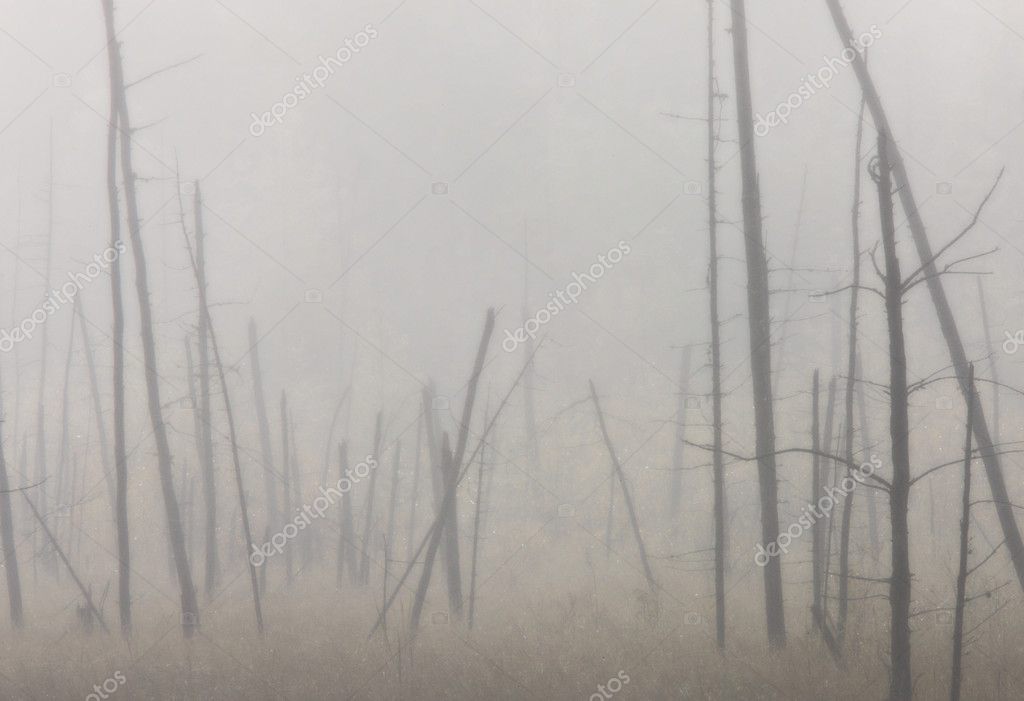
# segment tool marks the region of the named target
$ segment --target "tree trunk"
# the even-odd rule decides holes
[[[280,416],[282,436],[282,455],[283,519],[279,525],[284,526],[292,517],[292,494],[291,463],[289,445],[289,432],[287,398],[286,392],[282,391],[280,403]],[[293,575],[291,547],[285,547],[286,582],[291,585]]]
[[[743,191],[742,199],[747,270],[747,289],[749,330],[761,512],[761,535],[763,544],[776,542],[779,535],[778,502],[775,451],[775,436],[771,377],[771,340],[768,271],[764,248],[760,194],[754,143],[754,129],[745,8],[745,0],[732,0],[732,28]],[[781,563],[781,557],[770,558],[763,570],[767,636],[771,647],[785,647],[786,639]]]
[[[854,182],[854,195],[851,216],[853,281],[851,287],[848,328],[848,355],[846,389],[844,394],[845,408],[845,436],[844,456],[847,462],[847,475],[851,474],[854,455],[854,397],[857,363],[858,306],[860,277],[860,242],[859,219],[861,188],[861,152],[865,104],[862,99],[859,115],[855,149]],[[855,490],[851,490],[844,495],[840,542],[840,571],[837,635],[840,645],[844,638],[848,607],[849,547]]]
[[[714,504],[713,509],[715,561],[714,566],[716,625],[716,641],[719,649],[725,649],[725,607],[726,601],[725,576],[726,554],[724,462],[722,450],[723,440],[721,354],[719,302],[717,224],[717,165],[716,150],[717,144],[716,125],[717,117],[715,103],[717,97],[714,54],[714,0],[708,0],[708,67],[707,122],[708,177],[709,269],[708,277],[710,316],[710,343],[712,387],[713,475]]]
[[[111,89],[117,102],[120,128],[121,163],[130,234],[135,265],[136,287],[140,311],[141,333],[145,365],[148,408],[157,448],[160,482],[181,598],[183,634],[187,637],[191,637],[198,622],[198,606],[191,572],[185,547],[179,509],[174,489],[172,460],[161,401],[147,267],[143,245],[131,151],[131,130],[119,46],[115,33],[113,17],[113,0],[103,0],[107,31]],[[120,566],[128,567],[123,560]]]
[[[682,486],[682,478],[684,467],[683,459],[685,442],[686,406],[688,395],[692,347],[688,345],[683,348],[682,353],[679,388],[679,398],[677,404],[677,417],[671,467],[669,493],[669,516],[673,538],[678,535]]]
[[[21,591],[21,586],[13,521],[13,513],[11,499],[11,490],[7,467],[2,435],[0,435],[0,535],[2,539],[4,558],[4,567],[8,592],[11,620],[13,626],[18,629],[23,628],[23,607]],[[4,423],[0,422],[0,434]]]
[[[362,548],[359,573],[359,583],[366,586],[369,582],[369,574],[371,561],[370,552],[373,546],[374,506],[378,470],[374,470],[370,476],[364,516],[364,525],[362,539]],[[376,420],[374,439],[372,455],[379,460],[379,454],[381,443],[382,413],[378,412]]]
[[[814,617],[815,621],[820,623],[819,628],[824,628],[823,581],[823,530],[824,522],[822,518],[816,518],[811,526],[812,544],[812,612],[817,612]],[[810,505],[815,509],[822,496],[819,419],[820,415],[819,404],[819,372],[816,368],[813,374],[812,389],[812,417],[811,421],[812,467]]]
[[[892,538],[892,569],[889,591],[891,613],[890,632],[890,701],[904,701],[912,697],[910,612],[911,582],[908,524],[908,509],[910,482],[909,426],[907,367],[902,314],[902,279],[896,249],[889,150],[885,133],[880,131],[878,150],[878,187],[883,247],[885,255],[885,294],[889,341],[890,369],[890,431],[893,473],[890,495],[890,511]]]
[[[967,403],[967,416],[965,437],[962,500],[962,516],[960,526],[960,536],[959,565],[956,586],[955,613],[953,637],[953,650],[950,701],[959,701],[961,695],[962,677],[962,656],[964,617],[966,598],[966,585],[968,574],[968,559],[969,547],[972,444],[972,421],[976,401],[972,393]],[[969,383],[974,387],[974,367],[972,362],[969,368]]]
[[[966,399],[970,392],[967,382],[967,358],[963,343],[940,277],[936,272],[934,257],[909,179],[902,155],[895,145],[895,140],[879,95],[863,58],[855,51],[853,66],[877,129],[893,143],[890,152],[892,172],[917,252],[923,267],[922,273],[927,285],[962,393]],[[1020,585],[1024,590],[1024,545],[1009,496],[999,459],[995,451],[983,408],[977,406],[973,428],[979,452],[985,468],[994,504]],[[852,31],[838,0],[826,0],[839,36],[845,47],[853,44]]]

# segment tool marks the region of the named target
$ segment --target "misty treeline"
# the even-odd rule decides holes
[[[445,338],[451,358],[466,359],[461,385],[442,388],[423,378],[400,406],[381,401],[373,414],[357,416],[353,394],[374,395],[378,378],[350,371],[328,379],[334,402],[316,427],[299,425],[308,396],[283,384],[261,365],[266,319],[236,318],[210,291],[231,261],[210,259],[217,224],[207,221],[202,179],[175,173],[175,235],[162,242],[144,236],[146,176],[138,171],[131,90],[164,71],[134,79],[113,0],[100,0],[109,82],[105,178],[109,229],[109,295],[95,286],[75,298],[73,311],[41,324],[38,387],[5,375],[0,474],[0,532],[11,624],[17,629],[34,626],[32,590],[42,581],[74,597],[82,629],[133,640],[136,620],[153,599],[137,594],[138,581],[170,577],[182,637],[202,635],[204,616],[238,580],[243,582],[254,635],[272,633],[282,595],[302,596],[303,580],[323,574],[341,596],[366,605],[373,624],[351,635],[377,637],[400,659],[411,654],[427,621],[476,631],[503,602],[487,586],[501,553],[489,552],[492,537],[521,524],[503,505],[547,501],[543,477],[560,471],[552,426],[571,415],[598,487],[565,470],[575,500],[556,504],[543,520],[552,547],[567,547],[572,521],[636,583],[645,626],[667,615],[666,603],[704,598],[716,647],[724,657],[753,625],[734,613],[736,584],[759,574],[764,641],[776,654],[797,638],[826,652],[839,670],[880,648],[889,676],[889,699],[911,699],[916,683],[914,620],[924,615],[949,615],[949,696],[958,700],[972,662],[969,652],[994,614],[971,604],[983,599],[996,613],[1024,587],[1024,542],[1012,493],[1020,481],[1005,468],[1017,442],[1000,437],[1000,391],[1020,392],[1000,382],[984,291],[985,252],[971,239],[1003,177],[998,173],[961,228],[926,223],[919,209],[922,184],[913,182],[873,74],[891,68],[871,62],[838,0],[825,0],[840,50],[848,49],[862,100],[847,159],[834,168],[851,176],[842,269],[831,289],[794,291],[794,260],[787,271],[769,258],[755,125],[758,67],[750,60],[745,0],[708,1],[701,139],[706,143],[706,274],[684,302],[707,306],[707,327],[681,330],[679,376],[666,379],[677,398],[670,417],[671,452],[653,458],[655,489],[638,489],[634,453],[600,375],[564,398],[553,417],[540,416],[545,338],[524,340],[510,378],[495,372],[501,326],[520,322],[512,304],[483,309],[467,298],[464,313],[481,326],[478,336]],[[177,346],[163,345],[152,293],[158,251],[172,245],[186,253],[190,312]],[[832,368],[790,367],[783,376],[791,304],[801,294],[823,313],[834,338]],[[926,299],[949,355],[944,367],[921,367],[908,351],[907,300]],[[922,427],[915,395],[937,385],[955,388],[962,409],[940,427]],[[722,237],[742,242],[745,300],[734,305],[721,286]],[[914,431],[955,433],[963,453],[938,465],[914,454]],[[976,315],[957,318],[946,285],[953,275],[977,276]],[[928,567],[927,593],[951,592],[948,601],[920,596],[915,569],[945,549],[958,555],[945,583]],[[736,335],[735,318],[745,320],[744,366],[725,367],[722,346]],[[671,572],[681,562],[701,574],[703,590],[682,592]],[[66,356],[51,358],[48,326],[68,322]],[[54,186],[51,163],[45,274],[51,288]],[[723,144],[735,142],[739,182],[722,177]],[[104,580],[92,563],[101,550],[117,558],[116,575]],[[863,318],[884,319],[885,346],[863,336]],[[957,504],[957,529],[937,527],[936,512]],[[244,354],[232,364],[221,340],[244,338]],[[109,303],[111,325],[93,325],[87,312]],[[148,425],[141,441],[129,440],[127,426],[134,417]],[[522,322],[530,317],[528,261],[523,276]],[[596,494],[601,513],[593,518],[575,509]],[[89,401],[75,407],[68,388],[87,385]],[[741,222],[724,220],[724,203],[740,206]],[[92,448],[79,453],[74,432],[87,432]],[[729,49],[731,77],[716,68]],[[144,551],[153,532],[164,550]],[[46,405],[54,382],[62,404]],[[970,343],[984,326],[984,351]],[[336,352],[347,360],[358,341]],[[991,574],[1002,561],[1012,575]],[[796,399],[802,411],[778,410]],[[931,552],[914,551],[927,538]]]

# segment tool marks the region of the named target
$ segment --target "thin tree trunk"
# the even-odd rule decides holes
[[[760,192],[754,143],[754,125],[749,66],[745,0],[732,0],[732,31],[743,192],[742,198],[747,270],[747,290],[749,331],[760,494],[762,543],[777,542],[779,532],[774,417],[771,377],[771,340],[768,269],[764,248]],[[763,569],[767,636],[771,647],[785,647],[786,638],[781,558],[771,558]]]
[[[358,583],[358,565],[356,555],[356,539],[352,509],[352,491],[350,488],[343,496],[341,506],[341,521],[339,539],[339,547],[337,557],[337,586],[341,587],[343,583],[344,568],[348,566],[350,580],[353,584]],[[339,480],[347,477],[349,470],[347,443],[343,441],[339,447]]]
[[[478,459],[479,463],[474,521],[474,526],[472,546],[469,603],[468,626],[470,630],[474,628],[476,596],[476,585],[479,543],[482,507],[483,487],[486,444],[481,449]],[[488,426],[489,420],[488,415],[489,411],[485,410],[484,417],[484,426]]]
[[[199,622],[197,600],[184,542],[181,520],[172,475],[172,460],[161,401],[146,259],[143,246],[131,151],[131,129],[119,48],[114,27],[113,0],[102,0],[105,13],[108,43],[111,89],[116,97],[119,117],[122,174],[128,215],[129,230],[134,256],[137,292],[140,310],[141,332],[146,374],[148,408],[157,447],[160,482],[181,598],[183,634],[190,638]],[[127,567],[127,561],[121,560],[121,567]]]
[[[422,447],[421,443],[423,426],[422,416],[417,422],[416,448],[415,451],[413,477],[412,486],[410,494],[410,510],[408,528],[408,538],[406,560],[412,561],[416,527],[417,505],[419,490],[419,485]]]
[[[385,561],[390,558],[393,547],[396,518],[398,487],[400,479],[400,466],[401,446],[401,442],[396,442],[393,464],[392,476],[389,494],[388,513],[385,546]]]
[[[824,628],[823,583],[823,519],[817,517],[811,525],[812,545],[812,601],[811,608],[815,623],[821,622],[820,628]],[[811,428],[812,462],[811,491],[810,505],[815,508],[822,497],[819,418],[820,414],[819,406],[820,386],[818,369],[813,372],[812,389],[812,411]]]
[[[950,700],[957,701],[961,698],[963,633],[966,596],[966,586],[968,574],[968,562],[970,527],[970,509],[972,446],[972,422],[975,405],[975,399],[973,395],[967,401],[967,415],[965,436],[962,501],[962,516],[960,526],[960,536],[959,565],[956,586],[956,591]],[[969,383],[974,387],[974,363],[969,366]]]
[[[896,249],[889,148],[885,131],[879,133],[877,182],[879,197],[883,247],[885,255],[885,296],[889,336],[891,412],[890,427],[893,473],[890,495],[890,511],[892,538],[892,569],[889,591],[891,613],[890,632],[890,701],[904,701],[912,697],[910,612],[911,582],[908,524],[908,509],[910,481],[909,426],[907,367],[902,314],[902,279]]]
[[[23,608],[21,586],[13,521],[13,512],[10,494],[11,490],[2,435],[3,422],[0,420],[0,535],[2,539],[4,558],[4,567],[8,592],[11,620],[13,626],[18,629],[23,628]],[[2,402],[2,391],[0,391],[0,402]]]
[[[274,469],[274,460],[269,421],[266,406],[259,352],[259,342],[255,320],[250,317],[248,328],[249,344],[251,351],[251,363],[258,427],[259,427],[266,513],[265,518],[266,528],[271,530],[279,525],[280,521],[278,511],[276,481],[277,475]]]
[[[83,310],[83,304],[80,292],[75,298],[74,302],[75,312],[78,318],[89,377],[91,395],[93,402],[93,410],[95,415],[100,448],[101,463],[112,510],[116,512],[116,499],[113,473],[114,469],[110,461],[110,450],[109,441],[103,417],[103,410],[96,370],[95,361],[88,333],[88,327]]]
[[[922,264],[922,275],[927,285],[962,393],[966,398],[970,392],[967,382],[967,358],[963,343],[940,276],[936,274],[934,256],[920,212],[911,186],[902,155],[896,145],[893,133],[873,80],[861,55],[855,51],[853,66],[877,129],[893,144],[890,150],[892,172],[915,246]],[[977,407],[973,427],[979,452],[984,464],[993,500],[1020,586],[1024,589],[1024,545],[1009,496],[999,459],[996,453],[983,408]],[[852,31],[838,0],[826,0],[839,36],[845,47],[853,45]]]
[[[457,499],[447,499],[445,503],[444,519],[447,526],[446,530],[447,538],[445,550],[446,580],[448,584],[449,609],[453,618],[461,621],[463,605],[461,574],[460,547],[458,536],[458,522]],[[441,456],[441,465],[447,492],[449,483],[457,483],[459,474],[458,468],[455,463],[447,432],[442,439]]]
[[[592,379],[589,383],[591,398],[594,405],[603,438],[608,451],[620,485],[632,528],[637,544],[647,582],[652,592],[657,593],[658,587],[649,564],[646,550],[634,506],[623,471],[607,430],[598,397]]]
[[[844,394],[845,408],[845,437],[844,456],[847,462],[847,475],[851,475],[854,453],[854,395],[857,363],[858,301],[860,278],[860,238],[859,221],[861,190],[861,150],[863,134],[865,103],[862,98],[858,121],[854,165],[854,195],[851,216],[853,281],[850,290],[850,299],[848,329],[848,355],[846,389]],[[849,548],[855,490],[851,490],[844,495],[840,542],[840,572],[837,629],[837,638],[841,645],[844,638],[848,607]]]
[[[868,490],[865,494],[868,510],[869,541],[872,560],[877,561],[880,554],[880,547],[876,498],[874,490]],[[863,387],[863,383],[859,382],[856,386],[858,409],[861,431],[861,443],[863,450],[867,451],[872,444],[870,433],[870,425],[867,420],[866,405]],[[863,372],[861,368],[862,362],[858,354],[858,379],[862,380]]]
[[[203,477],[203,491],[205,511],[205,590],[207,597],[212,597],[219,577],[219,559],[217,539],[217,513],[216,486],[213,443],[212,414],[210,391],[210,363],[209,330],[211,326],[206,305],[207,287],[205,253],[205,233],[202,214],[203,206],[200,185],[195,182],[194,209],[196,250],[195,259],[197,293],[199,298],[198,347],[199,400],[201,436],[200,467]]]
[[[374,507],[377,477],[378,471],[374,470],[370,477],[366,501],[362,539],[362,548],[359,573],[359,583],[366,586],[369,582],[369,576],[371,560],[370,553],[373,543]],[[374,439],[372,455],[378,460],[382,437],[381,433],[382,427],[382,412],[378,411],[376,419]]]
[[[283,517],[281,522],[282,526],[288,521],[292,514],[292,494],[291,463],[289,445],[289,432],[287,398],[286,392],[282,391],[280,403],[280,415],[282,440]],[[293,575],[291,547],[285,547],[286,582],[291,585]]]
[[[709,256],[708,284],[709,288],[711,373],[712,379],[713,483],[714,499],[713,510],[715,561],[714,565],[716,625],[716,642],[720,650],[724,650],[726,637],[725,620],[726,591],[725,586],[726,546],[725,515],[725,486],[723,449],[723,424],[719,298],[717,224],[717,166],[716,149],[718,140],[716,129],[717,117],[715,103],[717,96],[714,53],[714,0],[708,0],[708,68],[707,123]]]
[[[680,373],[679,392],[679,398],[677,404],[677,419],[671,466],[669,496],[669,517],[671,524],[671,532],[674,537],[678,535],[682,486],[682,478],[684,467],[683,457],[685,442],[686,418],[686,403],[688,395],[692,347],[688,345],[683,348]]]
[[[38,511],[35,505],[23,489],[21,493],[42,528],[45,535],[59,557],[66,567],[70,575],[85,599],[88,607],[92,614],[98,621],[105,632],[109,632],[101,613],[94,604],[88,589],[84,586],[57,540]]]

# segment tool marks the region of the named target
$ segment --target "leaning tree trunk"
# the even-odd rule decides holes
[[[911,581],[908,524],[908,509],[910,481],[909,426],[907,366],[902,314],[903,294],[900,267],[896,252],[891,173],[886,134],[879,133],[877,181],[885,262],[885,298],[889,339],[890,371],[890,432],[893,472],[890,494],[890,510],[892,541],[892,571],[889,584],[889,596],[891,612],[890,635],[890,701],[903,701],[912,697],[910,611]]]
[[[761,535],[763,544],[777,542],[779,529],[773,405],[771,378],[771,340],[768,271],[763,239],[761,203],[754,142],[754,128],[745,7],[745,0],[732,0],[732,31],[742,177],[742,201],[747,270],[747,290],[749,333],[761,512]],[[771,647],[785,647],[786,639],[781,563],[781,557],[770,558],[763,570],[767,635]]]
[[[686,434],[686,408],[691,362],[692,347],[688,345],[683,348],[680,369],[679,396],[677,404],[677,417],[673,447],[670,477],[668,515],[671,525],[670,531],[674,539],[678,535],[680,522],[680,509],[682,493],[682,481],[684,466],[684,450]]]
[[[859,52],[854,51],[853,66],[877,129],[892,142],[890,157],[893,177],[916,249],[922,265],[922,275],[927,285],[962,393],[966,399],[971,391],[967,383],[968,362],[964,346],[940,276],[936,274],[935,259],[909,179],[903,157],[895,143],[892,130],[878,92],[865,62]],[[1017,523],[998,456],[995,450],[983,408],[977,406],[973,428],[979,452],[982,458],[996,510],[1020,585],[1024,589],[1024,544]],[[826,0],[839,36],[845,46],[854,46],[852,31],[838,0]]]

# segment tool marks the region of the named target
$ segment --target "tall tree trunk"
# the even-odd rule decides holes
[[[688,394],[692,347],[688,345],[683,348],[682,353],[679,388],[679,398],[677,404],[677,418],[671,465],[669,496],[669,517],[671,525],[671,532],[674,537],[678,535],[684,463],[683,459],[685,442],[686,416],[686,405]]]
[[[725,480],[724,476],[721,356],[718,268],[719,264],[717,236],[717,164],[716,151],[718,139],[716,129],[717,117],[715,102],[717,98],[714,52],[714,0],[708,0],[708,73],[707,116],[709,267],[708,275],[710,318],[710,347],[712,384],[713,482],[714,499],[713,510],[715,561],[714,565],[716,626],[716,641],[719,649],[725,649],[725,619],[726,591],[725,584],[726,549],[725,514]]]
[[[880,554],[880,545],[878,524],[876,490],[868,490],[865,494],[868,510],[869,541],[872,560],[877,561]],[[872,445],[870,434],[870,425],[867,420],[866,405],[863,387],[863,383],[859,382],[856,387],[858,410],[861,432],[861,443],[862,449],[865,453]],[[862,380],[861,358],[858,354],[858,379]]]
[[[97,376],[94,356],[88,332],[88,327],[83,310],[82,296],[80,292],[75,298],[74,302],[75,312],[78,319],[82,337],[82,343],[88,369],[91,396],[93,401],[93,411],[95,416],[100,447],[101,463],[112,511],[116,511],[116,503],[113,470],[110,460],[110,446],[103,415],[102,401]]]
[[[390,486],[389,495],[388,512],[384,556],[386,561],[390,558],[394,548],[394,536],[396,520],[398,487],[400,479],[400,466],[401,446],[401,442],[396,442],[393,463],[392,477]]]
[[[472,546],[470,581],[468,625],[469,629],[473,629],[475,617],[476,591],[476,584],[482,505],[486,444],[480,450],[479,460]],[[484,428],[489,424],[489,410],[485,410],[484,417]]]
[[[140,311],[141,333],[145,364],[148,408],[157,447],[160,482],[181,598],[183,634],[190,638],[199,622],[198,606],[191,572],[185,548],[179,509],[174,489],[172,460],[161,401],[146,259],[143,246],[131,150],[131,131],[119,45],[115,34],[113,0],[102,0],[106,18],[111,89],[117,101],[120,133],[121,163],[130,235],[135,264],[136,286]],[[122,561],[121,566],[126,567],[127,563]]]
[[[417,509],[417,503],[419,491],[419,484],[421,461],[423,421],[421,417],[417,422],[416,446],[414,460],[414,465],[412,485],[410,495],[410,510],[408,526],[408,538],[406,559],[410,562],[413,558],[414,543],[415,537]]]
[[[880,132],[878,146],[878,187],[883,247],[885,255],[885,294],[889,342],[890,368],[890,431],[893,471],[890,493],[890,511],[892,538],[892,569],[889,590],[891,612],[890,633],[890,701],[903,701],[912,697],[911,648],[909,617],[911,582],[908,524],[908,509],[910,481],[909,426],[907,367],[902,314],[903,295],[901,271],[896,249],[889,148],[885,132]]]
[[[889,155],[895,183],[917,252],[923,268],[922,273],[927,285],[962,393],[966,399],[970,392],[967,382],[968,358],[940,276],[936,274],[935,259],[917,203],[910,184],[903,157],[895,143],[894,136],[878,92],[862,56],[855,51],[853,66],[876,127],[892,144]],[[983,408],[977,407],[973,427],[979,452],[984,464],[994,503],[1019,583],[1024,589],[1024,545],[1009,496],[999,459],[992,440]],[[845,47],[854,45],[852,31],[838,0],[826,0],[839,36]]]
[[[282,436],[282,462],[283,516],[280,526],[286,524],[292,516],[293,511],[292,504],[293,487],[292,482],[291,454],[289,447],[289,431],[287,397],[286,392],[282,390],[280,405],[280,417]],[[293,576],[292,557],[291,548],[286,546],[285,553],[286,582],[291,585]]]
[[[970,509],[972,446],[972,422],[976,399],[972,394],[967,403],[967,413],[964,454],[962,501],[962,514],[960,526],[959,563],[956,590],[950,700],[959,701],[961,695],[962,677],[962,655],[964,618],[966,598],[966,586],[968,574],[968,562],[970,527]],[[974,387],[974,367],[972,362],[969,368],[969,383]]]
[[[812,544],[812,601],[811,608],[816,622],[820,622],[822,628],[824,623],[823,588],[823,530],[824,522],[822,518],[816,518],[811,526]],[[816,368],[813,374],[812,389],[812,411],[811,428],[812,460],[811,493],[810,505],[815,509],[822,495],[819,417],[820,417],[819,402],[819,372]]]
[[[259,353],[259,342],[255,320],[250,316],[248,328],[249,347],[251,351],[251,363],[257,419],[260,437],[265,506],[265,531],[270,533],[281,524],[278,511],[276,482],[279,478],[274,468],[274,459],[269,421],[267,411]]]
[[[369,582],[369,576],[371,560],[370,552],[373,545],[374,505],[378,470],[374,470],[370,476],[364,516],[364,525],[362,539],[362,547],[359,572],[359,583],[366,586]],[[382,437],[382,412],[379,411],[376,418],[374,439],[372,455],[378,460]]]
[[[861,152],[865,104],[862,98],[858,121],[854,165],[854,194],[851,215],[853,281],[850,290],[850,299],[848,327],[848,354],[846,388],[844,395],[845,407],[845,436],[844,456],[847,462],[847,476],[851,473],[854,455],[854,397],[857,363],[858,304],[860,279],[860,239],[859,222],[861,187]],[[851,490],[844,495],[840,543],[840,571],[837,634],[840,644],[844,638],[848,606],[849,546],[855,490]]]
[[[2,435],[3,422],[0,420],[0,536],[2,540],[4,559],[4,567],[8,592],[11,620],[13,626],[18,629],[23,628],[23,608],[21,586],[13,521],[13,513],[11,499],[11,490]],[[2,390],[0,390],[0,413],[2,413]]]
[[[203,477],[205,516],[205,590],[207,597],[212,597],[219,577],[219,559],[217,539],[217,517],[216,486],[213,444],[212,413],[210,391],[210,364],[209,331],[211,326],[206,305],[207,288],[205,250],[205,233],[202,214],[203,205],[200,184],[195,182],[194,211],[196,248],[195,263],[198,295],[200,303],[198,313],[198,359],[201,448],[199,456],[201,470]]]
[[[768,269],[764,248],[760,192],[756,161],[745,5],[745,0],[732,0],[732,31],[743,190],[742,198],[747,270],[748,314],[760,496],[762,543],[777,542],[779,530],[774,421],[771,376],[771,340]],[[786,638],[781,563],[781,557],[770,558],[763,570],[767,635],[771,647],[785,647]]]

